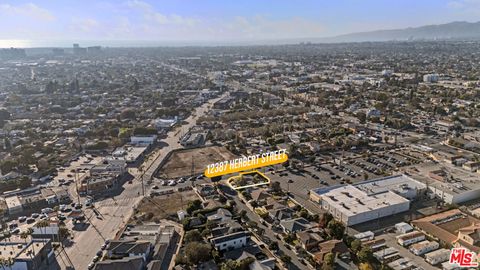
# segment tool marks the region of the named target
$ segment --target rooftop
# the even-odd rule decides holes
[[[347,185],[345,186],[340,186],[329,190],[321,195],[322,199],[332,205],[337,205],[342,206],[337,209],[347,216],[352,216],[371,211],[388,207],[392,205],[404,203],[410,201],[391,191],[387,191],[382,193],[369,193],[364,191],[353,185]]]

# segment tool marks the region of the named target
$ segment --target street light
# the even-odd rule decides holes
[[[291,179],[290,178],[287,182],[287,193],[289,193],[289,185],[290,183],[294,183],[295,182]]]

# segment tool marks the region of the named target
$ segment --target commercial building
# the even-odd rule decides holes
[[[409,246],[409,245],[423,241],[426,239],[425,234],[421,233],[423,232],[416,231],[414,231],[412,232],[400,235],[396,237],[398,244],[402,246]]]
[[[457,209],[452,209],[454,210],[447,211],[412,221],[411,223],[414,227],[440,242],[440,244],[453,247],[461,247],[477,253],[480,253],[480,220],[466,214]]]
[[[178,117],[176,117],[172,119],[156,119],[153,124],[157,130],[165,129],[169,129],[175,125],[178,121]]]
[[[147,146],[151,145],[155,143],[157,139],[157,135],[152,135],[148,136],[131,136],[130,141],[131,144],[137,146]]]
[[[423,81],[429,83],[433,83],[438,82],[439,79],[439,75],[437,74],[425,74],[423,77]]]
[[[412,253],[418,256],[422,255],[426,253],[430,252],[439,248],[439,246],[438,242],[425,240],[426,241],[424,241],[411,245],[409,249]]]
[[[436,265],[443,262],[448,261],[450,256],[451,250],[442,248],[443,249],[441,249],[425,254],[425,261],[432,265]]]
[[[412,177],[421,182],[426,184],[430,193],[449,204],[458,204],[480,198],[480,184],[478,174],[465,169],[442,161],[439,163],[425,163],[420,166],[415,167],[416,171],[412,173]]]
[[[120,147],[115,150],[112,154],[113,157],[117,159],[121,159],[128,163],[134,163],[140,160],[144,155],[147,149],[147,146],[135,146],[125,145],[127,146]]]
[[[410,199],[414,198],[427,187],[425,185],[404,175],[387,177],[364,182],[358,184],[337,186],[321,189],[315,189],[310,192],[310,198],[314,201],[320,203],[323,209],[329,212],[338,220],[349,226],[392,215],[409,210],[410,204]]]
[[[53,251],[50,239],[31,239],[33,238],[22,239],[19,237],[14,237],[7,241],[0,241],[0,251],[1,249],[0,258],[2,260],[12,260],[13,265],[9,266],[8,269],[21,270],[33,270],[40,269],[41,266],[46,264],[46,260],[53,255]]]

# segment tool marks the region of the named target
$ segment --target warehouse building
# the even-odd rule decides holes
[[[426,186],[404,175],[388,177],[363,182],[353,185],[343,185],[320,189],[315,189],[310,192],[310,199],[321,204],[323,209],[329,212],[338,220],[349,226],[408,211],[410,206],[410,199],[414,198],[421,192],[425,190]]]

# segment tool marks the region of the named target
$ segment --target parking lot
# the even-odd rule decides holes
[[[87,173],[89,169],[100,162],[101,162],[102,158],[97,156],[94,156],[87,154],[74,158],[68,166],[57,166],[57,175],[49,182],[45,185],[50,187],[61,186],[67,186],[75,182],[75,179],[82,179]]]
[[[39,221],[46,220],[54,222],[60,222],[64,223],[66,227],[70,229],[74,229],[71,218],[69,218],[70,213],[75,212],[79,213],[81,216],[85,206],[75,203],[70,204],[64,204],[54,208],[44,208],[39,211],[32,214],[28,216],[21,216],[7,223],[10,233],[15,234],[20,234],[21,232],[25,232],[34,227]]]

